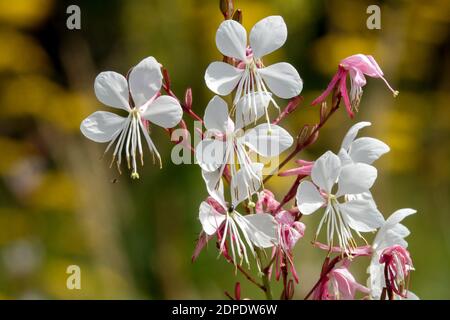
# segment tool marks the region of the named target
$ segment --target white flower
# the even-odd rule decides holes
[[[293,139],[288,132],[279,126],[265,123],[257,126],[245,132],[241,129],[245,123],[245,119],[238,121],[239,126],[235,125],[228,115],[228,108],[226,102],[218,96],[214,96],[210,101],[205,111],[204,122],[206,129],[205,137],[196,147],[196,159],[203,171],[203,176],[207,184],[210,193],[217,188],[218,183],[227,165],[230,164],[230,169],[232,178],[236,174],[237,168],[237,164],[246,172],[246,176],[257,178],[259,177],[252,171],[252,161],[248,153],[247,148],[265,157],[270,157],[277,156],[292,145]],[[261,111],[261,106],[257,108]]]
[[[135,66],[130,72],[128,82],[125,77],[115,72],[110,71],[101,73],[96,77],[94,86],[96,97],[103,103],[108,106],[128,111],[128,117],[123,117],[110,112],[102,111],[95,112],[81,122],[80,131],[89,139],[101,143],[109,142],[105,154],[116,141],[116,145],[113,154],[112,164],[117,156],[117,165],[119,172],[122,159],[122,151],[125,151],[128,166],[132,171],[131,178],[138,178],[136,159],[138,151],[143,165],[143,154],[141,136],[141,131],[146,140],[151,153],[158,158],[161,166],[161,158],[143,122],[144,119],[164,128],[171,128],[177,125],[182,117],[182,109],[179,103],[175,98],[168,96],[158,96],[162,83],[161,65],[152,57],[148,57]]]
[[[218,95],[229,95],[236,87],[237,89],[233,105],[237,104],[242,95],[257,92],[271,92],[281,98],[287,99],[297,96],[301,92],[303,85],[302,81],[297,71],[291,64],[283,62],[266,67],[262,64],[262,57],[280,48],[285,42],[287,38],[287,28],[282,16],[269,16],[256,23],[250,32],[249,47],[247,47],[247,32],[241,24],[233,20],[227,20],[221,23],[216,34],[216,45],[220,52],[225,56],[233,58],[237,61],[237,68],[225,62],[214,62],[209,65],[205,74],[205,80],[208,88]],[[248,100],[248,107],[252,107],[253,100]],[[273,103],[278,108],[274,100],[270,97]]]
[[[235,210],[239,204],[247,199],[259,189],[260,185],[259,180],[247,175],[246,171],[240,169],[233,178],[231,182],[234,191],[231,195],[231,205],[227,206],[223,194],[223,186],[221,185],[212,196],[216,202],[216,205],[211,204],[211,201],[205,201],[201,203],[199,210],[199,217],[204,232],[208,235],[213,235],[217,233],[220,241],[220,252],[224,251],[227,238],[230,245],[227,249],[231,249],[231,255],[235,264],[237,264],[236,255],[240,258],[240,265],[244,259],[249,266],[247,247],[255,257],[254,246],[261,248],[270,248],[277,244],[277,225],[273,216],[266,213],[249,214],[244,216]],[[259,163],[255,163],[252,168],[260,176],[263,165]],[[247,185],[249,180],[253,180],[251,184],[254,188],[249,196]]]
[[[373,201],[362,199],[358,199],[342,202],[338,200],[341,196],[345,200],[346,196],[369,192],[377,176],[377,170],[372,166],[362,163],[342,165],[341,159],[329,150],[314,163],[311,174],[312,181],[303,181],[299,186],[296,197],[298,207],[301,213],[305,215],[311,214],[323,206],[326,208],[316,233],[317,238],[323,224],[327,224],[327,244],[332,248],[335,235],[336,233],[339,246],[344,252],[348,253],[357,246],[352,235],[352,229],[362,238],[360,232],[370,232],[381,226],[384,221],[383,217],[376,207]],[[335,194],[332,190],[337,182],[338,188]]]
[[[380,299],[382,290],[385,286],[384,265],[379,262],[381,254],[384,249],[395,245],[399,245],[407,249],[408,244],[405,239],[410,233],[409,229],[400,223],[404,218],[416,213],[416,210],[412,209],[400,209],[393,213],[384,223],[379,230],[372,244],[373,252],[370,266],[368,268],[369,278],[367,284],[370,289],[370,294],[373,299]],[[406,297],[413,299],[418,298],[413,293],[408,292]]]
[[[389,146],[377,139],[369,137],[362,137],[355,140],[356,137],[360,129],[371,125],[371,122],[359,122],[351,127],[344,138],[338,155],[343,163],[346,164],[351,162],[356,163],[362,163],[371,164],[378,159],[384,154],[390,151]]]

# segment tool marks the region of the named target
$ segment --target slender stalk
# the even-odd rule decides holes
[[[273,296],[272,294],[270,282],[269,275],[270,266],[273,261],[273,259],[272,259],[268,266],[263,269],[261,279],[262,277],[263,285],[264,289],[263,290],[265,294],[267,300],[273,300]],[[263,258],[262,255],[262,250],[258,248],[254,248],[257,254],[257,258],[260,265],[261,267],[262,265]]]

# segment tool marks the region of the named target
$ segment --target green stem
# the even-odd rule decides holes
[[[268,267],[267,267],[262,270],[262,272],[263,290],[265,294],[267,300],[273,300],[273,297],[271,289],[270,282],[268,274],[270,268]],[[263,261],[262,257],[262,253],[261,249],[257,248],[255,248],[256,254],[257,252],[257,257],[259,264],[261,268],[263,267],[262,262]]]

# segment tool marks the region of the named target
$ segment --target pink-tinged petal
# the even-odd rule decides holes
[[[269,190],[265,189],[259,194],[259,198],[256,203],[255,210],[258,213],[275,213],[275,212],[278,208],[280,203],[275,199],[274,194]]]
[[[366,85],[366,79],[363,73],[359,69],[355,69],[353,68],[349,70],[349,73],[352,84],[352,86],[362,87]]]
[[[202,231],[200,234],[195,247],[191,260],[193,262],[197,259],[202,250],[206,247],[207,243],[207,242],[213,237],[206,234],[206,233]]]
[[[352,118],[354,117],[354,113],[353,113],[351,104],[347,89],[346,78],[347,77],[342,77],[340,80],[340,92],[342,97],[344,101],[344,104],[346,108],[347,113],[349,114],[350,118]]]
[[[372,56],[369,56],[361,54],[357,54],[346,58],[341,61],[341,65],[343,65],[347,70],[352,68],[358,70],[363,73],[371,77],[379,77],[384,76],[380,68]]]
[[[346,78],[347,72],[346,70],[341,67],[339,67],[337,72],[333,77],[329,84],[324,92],[311,103],[311,105],[315,105],[320,104],[326,100],[336,86],[340,84],[341,78]]]

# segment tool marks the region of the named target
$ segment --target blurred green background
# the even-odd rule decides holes
[[[95,99],[93,92],[94,77],[101,71],[112,70],[123,73],[146,56],[153,55],[170,71],[175,91],[181,98],[189,85],[194,91],[194,109],[201,115],[212,94],[204,85],[203,76],[208,63],[222,58],[214,44],[215,30],[222,19],[217,1],[195,0],[109,1],[0,0],[0,298],[41,298],[56,299],[89,298],[148,299],[184,298],[193,299],[224,298],[223,290],[233,291],[234,281],[243,281],[243,297],[263,298],[261,294],[235,274],[233,267],[218,258],[212,243],[193,265],[190,259],[200,227],[197,207],[207,194],[196,165],[177,166],[170,163],[171,145],[164,130],[158,129],[152,133],[165,164],[162,170],[148,162],[140,171],[141,179],[135,182],[109,168],[109,156],[99,161],[105,147],[85,139],[79,132],[80,121],[94,111],[108,109]],[[412,276],[410,289],[423,299],[450,299],[450,178],[449,109],[450,69],[449,42],[450,2],[446,0],[420,1],[327,1],[285,0],[253,1],[236,0],[236,7],[242,9],[246,28],[268,15],[281,14],[289,29],[288,40],[282,49],[267,57],[266,65],[276,61],[288,61],[298,69],[304,81],[305,102],[284,125],[294,136],[303,124],[317,122],[318,110],[308,105],[327,85],[340,59],[355,53],[373,54],[388,80],[401,93],[395,100],[380,80],[369,79],[356,121],[371,121],[373,126],[361,132],[386,141],[393,150],[377,162],[379,177],[373,191],[379,207],[386,217],[398,208],[411,207],[419,212],[404,222],[413,231],[408,241],[416,269]],[[295,297],[302,297],[317,279],[324,254],[310,245],[319,217],[308,217],[306,236],[297,246],[295,253],[300,280]],[[328,149],[337,151],[344,134],[353,123],[341,109],[322,131],[318,142],[300,157],[311,161]],[[81,266],[81,290],[67,290],[66,285],[66,267],[72,264]],[[369,4],[380,4],[382,30],[368,30],[366,9]],[[68,30],[66,8],[74,3],[81,7],[81,30]],[[365,284],[368,259],[358,259],[352,269],[360,282]],[[289,187],[292,179],[279,177],[268,184],[279,195]],[[192,121],[185,117],[191,129]]]

